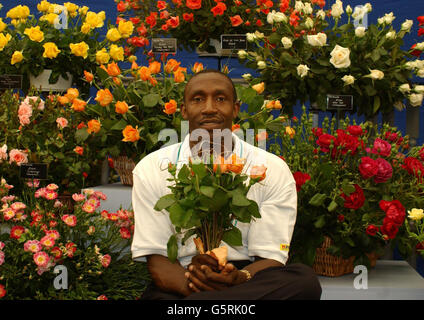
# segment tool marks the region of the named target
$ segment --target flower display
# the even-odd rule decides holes
[[[423,98],[420,86],[412,84],[412,77],[423,75],[421,61],[414,58],[414,51],[419,53],[423,43],[419,43],[410,50],[403,50],[403,37],[411,31],[413,20],[406,20],[397,31],[391,22],[396,18],[393,13],[387,14],[372,25],[369,20],[367,29],[361,24],[365,14],[371,13],[372,7],[369,3],[362,6],[347,10],[341,1],[337,1],[329,10],[324,10],[325,1],[284,1],[286,6],[272,7],[265,24],[260,30],[248,35],[249,49],[239,52],[239,61],[249,68],[253,69],[259,73],[258,77],[248,79],[250,85],[265,82],[267,99],[279,99],[287,105],[286,113],[292,114],[292,109],[298,102],[302,103],[309,102],[317,109],[325,111],[327,107],[327,95],[349,95],[353,97],[353,111],[370,118],[380,112],[384,114],[405,108],[404,100],[416,107],[422,104]],[[277,14],[281,15],[281,19],[272,18]]]
[[[114,299],[136,299],[144,288],[148,276],[143,264],[132,262],[129,250],[133,231],[133,212],[122,209],[115,213],[104,211],[99,213],[98,209],[101,201],[106,199],[105,195],[99,191],[78,193],[74,195],[79,201],[75,203],[73,213],[67,215],[64,206],[58,206],[57,200],[47,197],[48,186],[37,188],[32,187],[25,189],[23,193],[28,201],[26,205],[6,192],[2,193],[0,216],[2,227],[0,235],[0,299],[75,299],[94,300],[102,294]],[[83,208],[85,203],[95,203],[95,210],[88,212]],[[62,275],[67,277],[60,282],[67,287],[57,287],[56,277]],[[7,219],[6,214],[11,209],[16,215],[11,219]],[[3,179],[1,186],[9,186]],[[35,197],[36,191],[43,196]]]

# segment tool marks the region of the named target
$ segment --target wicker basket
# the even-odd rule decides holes
[[[126,156],[120,156],[116,158],[114,158],[114,167],[119,175],[121,179],[122,184],[132,186],[133,184],[133,176],[132,172],[135,167],[135,162],[131,159]]]
[[[354,264],[353,264],[355,257],[351,257],[347,259],[343,259],[342,257],[338,256],[334,256],[327,253],[326,250],[331,246],[332,242],[331,238],[325,237],[324,241],[321,247],[316,249],[316,254],[313,266],[314,271],[318,275],[333,277],[342,276],[342,275],[352,273],[354,270]],[[371,268],[376,265],[377,256],[375,253],[367,254],[370,261]]]

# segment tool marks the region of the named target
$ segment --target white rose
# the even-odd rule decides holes
[[[296,1],[295,4],[295,10],[300,11],[298,12],[303,11],[304,7],[304,3],[301,1]]]
[[[377,19],[378,25],[383,25],[385,21],[384,18],[379,18]]]
[[[405,69],[410,70],[412,70],[416,68],[416,61],[409,61],[404,64]]]
[[[342,1],[338,0],[336,0],[336,1],[335,5],[334,3],[331,9],[331,13],[334,18],[340,18],[343,12],[344,12],[343,8],[343,4]]]
[[[258,68],[261,69],[265,69],[266,67],[266,63],[263,61],[259,61],[257,64]]]
[[[253,76],[249,73],[246,73],[242,75],[242,78],[247,81],[251,79],[252,77]]]
[[[301,64],[297,66],[297,73],[301,78],[305,77],[308,73],[309,69],[310,70],[308,66]]]
[[[320,20],[324,20],[326,16],[325,11],[321,9],[316,12],[316,17],[322,19]]]
[[[267,17],[267,21],[269,24],[273,24],[274,22],[275,10],[272,10],[274,11],[268,13]]]
[[[245,50],[239,50],[238,53],[238,57],[241,59],[246,59],[246,58],[248,54]]]
[[[264,100],[264,102],[261,108],[261,109],[265,109],[267,104],[272,100]]]
[[[408,83],[404,83],[406,84],[401,84],[403,85],[399,86],[399,92],[400,90],[403,94],[408,93],[409,93],[411,89],[409,84]]]
[[[309,29],[312,29],[314,27],[314,23],[312,19],[309,17],[308,17],[305,22],[305,26]]]
[[[344,85],[350,85],[354,83],[355,82],[355,78],[351,75],[344,75],[346,76],[342,77],[343,82],[344,80]]]
[[[393,12],[388,13],[390,14],[385,14],[384,18],[383,16],[384,21],[387,25],[391,24],[395,18],[395,15],[394,17]]]
[[[399,111],[403,111],[401,110],[405,109],[405,105],[401,102],[403,101],[397,101],[394,103],[394,107]]]
[[[386,34],[386,38],[388,39],[392,39],[392,40],[396,38],[396,32],[394,31],[390,31]]]
[[[258,32],[260,31],[255,31],[255,33],[254,34],[257,39],[263,39],[264,37],[264,33]]]
[[[419,42],[421,43],[417,43],[415,49],[417,50],[424,51],[424,42]]]
[[[401,26],[401,30],[405,31],[410,32],[411,28],[413,24],[413,21],[411,20],[406,20]]]
[[[350,5],[347,5],[345,9],[347,14],[350,15],[351,15],[353,11]]]
[[[414,93],[409,96],[409,101],[412,107],[418,107],[422,105],[423,99],[424,97],[422,93]]]
[[[416,85],[413,90],[417,93],[423,94],[424,92],[424,85]]]
[[[256,37],[254,33],[246,33],[246,37],[248,42],[254,42],[256,39]]]
[[[274,16],[274,22],[280,23],[278,22],[285,22],[285,24],[288,20],[287,17],[284,13],[280,12],[276,12]]]
[[[327,40],[327,36],[325,33],[321,32],[316,35],[307,35],[307,39],[308,43],[312,46],[321,47],[325,45],[326,45]]]
[[[384,73],[382,71],[375,69],[370,69],[370,74],[365,77],[369,77],[374,80],[380,80],[384,78]]]
[[[352,15],[353,18],[358,21],[363,20],[363,19],[365,15],[368,11],[366,7],[364,6],[356,6],[354,11]]]
[[[365,27],[360,26],[362,27],[357,27],[355,30],[355,36],[359,38],[361,38],[365,36],[365,31],[366,31]]]
[[[337,44],[330,54],[331,56],[330,63],[336,68],[345,68],[349,67],[351,63],[350,58],[350,52],[349,48],[345,48],[338,45]]]
[[[419,69],[416,74],[418,77],[423,78],[424,78],[424,68],[420,69]]]
[[[291,39],[287,37],[283,37],[281,40],[282,43],[285,49],[288,49],[292,47],[292,41]]]
[[[424,68],[424,60],[417,60],[419,59],[415,60],[415,68],[420,69]]]
[[[304,5],[303,12],[308,15],[312,14],[313,10],[313,9],[310,3],[304,3]]]
[[[369,3],[367,3],[364,5],[368,12],[371,12],[372,10],[372,5]]]

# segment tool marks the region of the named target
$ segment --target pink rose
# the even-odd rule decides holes
[[[27,96],[24,101],[25,104],[30,105],[34,105],[37,109],[41,111],[44,110],[45,106],[45,105],[44,101],[40,98],[35,96]],[[39,98],[39,102],[37,106],[37,101]]]
[[[60,117],[56,119],[56,123],[57,123],[59,128],[63,129],[64,128],[68,125],[68,120],[66,118]]]
[[[379,138],[376,138],[374,142],[373,148],[371,151],[371,153],[376,154],[387,157],[390,156],[391,150],[391,144],[386,141]]]
[[[382,183],[387,181],[392,177],[393,171],[392,167],[389,162],[382,158],[379,158],[374,161],[376,161],[378,170],[376,175],[374,177],[374,182],[377,183]]]
[[[9,162],[11,165],[14,161],[19,167],[22,163],[27,163],[28,161],[27,154],[23,151],[18,149],[14,149],[10,151],[9,156]]]
[[[368,179],[376,175],[378,171],[378,166],[377,162],[373,159],[369,157],[362,157],[358,168],[362,177],[365,179]]]

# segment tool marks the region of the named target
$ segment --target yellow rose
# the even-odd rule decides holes
[[[26,6],[19,5],[11,9],[7,12],[6,17],[13,19],[25,19],[29,16],[30,12],[29,8]]]
[[[44,0],[43,0],[38,4],[37,5],[37,9],[41,12],[48,12],[51,5],[48,1]]]
[[[82,58],[87,59],[89,46],[83,41],[84,42],[76,43],[77,44],[71,43],[70,45],[71,53],[77,56],[84,57]]]
[[[81,32],[85,34],[88,34],[91,30],[91,28],[89,24],[87,23],[83,23],[81,27]]]
[[[124,59],[124,50],[122,47],[118,47],[117,45],[112,44],[110,48],[110,56],[111,56],[113,60],[118,61],[123,61]]]
[[[100,15],[90,11],[91,12],[87,12],[86,16],[85,23],[88,23],[92,29],[96,28],[100,28],[103,27],[104,23],[104,20]]]
[[[0,51],[4,51],[3,50],[8,43],[11,39],[11,35],[9,34],[6,35],[6,36],[2,33],[0,33]]]
[[[289,138],[293,138],[295,134],[295,130],[291,127],[290,126],[286,126],[285,129],[285,133],[291,137]]]
[[[130,37],[133,32],[134,28],[134,26],[132,22],[130,21],[124,21],[122,20],[119,22],[118,29],[124,39]]]
[[[96,62],[101,65],[103,64],[107,64],[109,62],[110,58],[110,57],[106,49],[104,48],[99,51],[97,51],[96,56]]]
[[[99,18],[103,21],[106,19],[106,15],[105,11],[102,11],[98,13]]]
[[[44,33],[40,30],[40,26],[35,26],[37,27],[26,28],[24,32],[24,34],[28,36],[32,42],[33,41],[38,42],[42,42],[44,39]]]
[[[23,56],[22,51],[15,51],[12,56],[11,60],[11,64],[13,65],[22,61],[23,60]]]
[[[55,22],[57,18],[58,20],[58,15],[55,13],[49,13],[45,15],[39,18],[41,19],[38,20],[42,21],[46,21],[51,24],[53,25]]]
[[[82,6],[84,7],[80,7],[78,11],[80,12],[78,13],[82,16],[85,16],[87,13],[89,9],[87,6]]]
[[[69,14],[73,17],[75,17],[78,9],[79,7],[79,6],[75,4],[70,2],[67,2],[63,4],[67,10]]]
[[[55,43],[51,42],[48,42],[43,45],[44,50],[43,57],[46,58],[52,59],[57,57],[57,55],[61,52],[58,48]]]
[[[109,41],[114,42],[115,42],[121,39],[121,35],[120,30],[119,32],[117,28],[112,28],[109,30],[108,31],[106,36]]]
[[[409,218],[413,220],[421,220],[424,216],[424,210],[422,209],[413,208],[412,210],[408,210],[408,218]]]
[[[7,24],[3,22],[2,18],[0,18],[0,32],[2,32],[6,29],[7,25]]]

